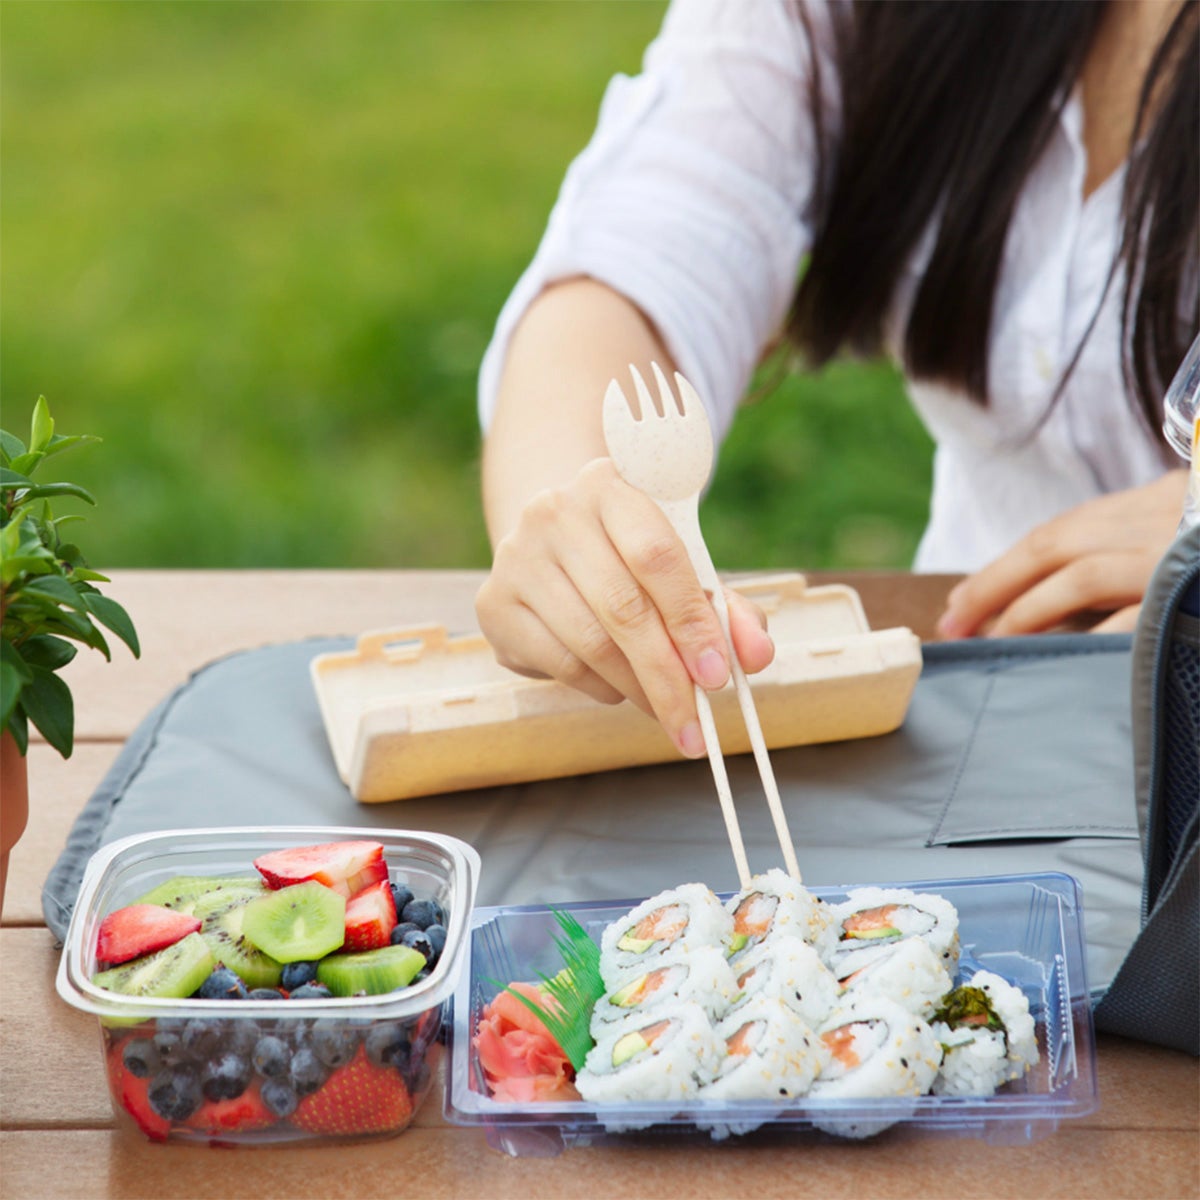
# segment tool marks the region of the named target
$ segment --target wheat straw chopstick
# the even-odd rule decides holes
[[[698,513],[699,497],[712,469],[713,436],[704,406],[689,382],[676,372],[678,400],[657,363],[651,363],[660,396],[657,404],[636,367],[630,367],[638,403],[635,411],[615,378],[609,385],[603,403],[603,427],[609,455],[621,477],[656,503],[682,540],[702,587],[710,593],[728,649],[734,685],[788,874],[798,881],[801,877],[782,804],[750,687],[733,647],[725,594],[700,530]],[[694,686],[699,719],[741,885],[745,889],[751,877],[708,695],[701,686]]]

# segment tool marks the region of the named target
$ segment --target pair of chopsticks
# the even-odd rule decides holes
[[[693,387],[677,372],[678,398],[657,365],[651,363],[658,387],[658,399],[653,398],[637,368],[630,366],[638,403],[631,406],[616,379],[611,382],[604,398],[603,425],[609,455],[620,476],[657,503],[685,545],[701,586],[709,592],[728,648],[733,682],[788,873],[799,882],[800,872],[750,686],[733,648],[725,594],[700,530],[698,512],[700,494],[711,473],[714,443],[707,414]],[[741,887],[750,886],[751,875],[708,695],[702,687],[694,685],[698,715]]]

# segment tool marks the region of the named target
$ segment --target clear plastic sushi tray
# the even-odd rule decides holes
[[[509,1103],[490,1097],[471,1041],[481,1013],[505,983],[554,975],[563,965],[553,940],[558,928],[552,907],[482,907],[475,910],[469,936],[468,963],[456,991],[445,1104],[447,1118],[457,1124],[484,1126],[490,1146],[514,1156],[546,1156],[616,1138],[652,1139],[690,1134],[707,1142],[714,1128],[755,1129],[749,1139],[826,1138],[843,1129],[868,1127],[935,1136],[971,1136],[996,1145],[1037,1141],[1054,1131],[1062,1119],[1084,1116],[1098,1107],[1094,1033],[1086,976],[1080,888],[1075,878],[1058,872],[888,884],[945,896],[958,909],[961,944],[958,983],[982,968],[1001,976],[1024,991],[1037,1027],[1038,1061],[1025,1077],[986,1097],[932,1095],[865,1099],[697,1102],[644,1101],[602,1105],[579,1101]],[[603,929],[638,904],[639,900],[562,904],[599,944]],[[831,903],[845,898],[846,888],[812,888],[813,893]]]

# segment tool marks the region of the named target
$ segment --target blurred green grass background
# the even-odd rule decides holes
[[[86,484],[101,501],[79,538],[95,566],[373,567],[485,566],[490,559],[480,511],[474,377],[498,309],[535,246],[567,163],[588,139],[605,82],[617,70],[634,73],[664,11],[662,0],[345,0],[141,3],[122,0],[5,0],[0,7],[0,306],[3,427],[24,435],[34,399],[44,392],[62,432],[97,433],[106,443],[55,461],[59,474]],[[748,406],[726,446],[703,516],[714,558],[722,568],[907,565],[926,515],[931,450],[889,366],[839,365],[814,378],[790,379]]]

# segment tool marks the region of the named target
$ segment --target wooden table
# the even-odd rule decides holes
[[[43,744],[30,747],[31,821],[13,854],[3,919],[0,988],[0,1194],[8,1200],[56,1197],[212,1197],[441,1196],[466,1197],[748,1197],[1089,1197],[1174,1198],[1200,1195],[1200,1120],[1196,1061],[1185,1055],[1103,1036],[1098,1050],[1101,1109],[1031,1146],[994,1147],[972,1140],[898,1135],[876,1144],[807,1144],[776,1148],[731,1145],[577,1149],[553,1159],[509,1159],[487,1148],[482,1131],[449,1126],[442,1117],[440,1087],[434,1090],[412,1127],[398,1139],[355,1146],[232,1152],[199,1147],[154,1145],[115,1128],[103,1075],[96,1022],[57,999],[52,981],[59,956],[41,918],[40,889],[76,815],[143,714],[199,665],[235,649],[315,635],[355,634],[371,627],[441,620],[454,630],[474,627],[472,599],[481,577],[475,572],[117,572],[108,591],[128,607],[142,635],[144,654],[140,663],[119,649],[113,665],[87,652],[67,669],[79,710],[76,753],[65,763]],[[839,576],[858,586],[873,627],[905,624],[929,638],[950,578],[887,575]]]

